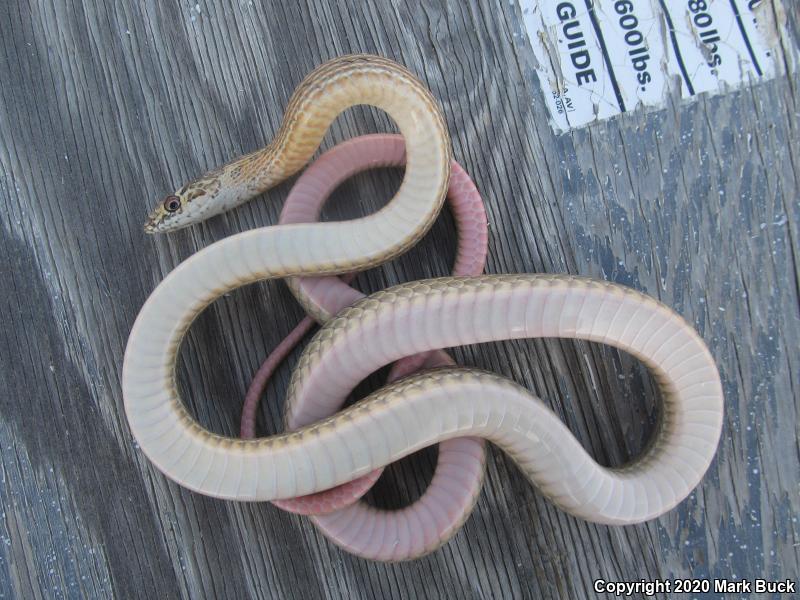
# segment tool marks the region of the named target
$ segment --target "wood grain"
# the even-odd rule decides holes
[[[11,0],[0,4],[0,378],[0,598],[133,597],[384,598],[439,597],[594,597],[593,579],[632,580],[672,577],[797,578],[800,561],[800,448],[798,444],[800,305],[797,76],[785,77],[687,105],[671,96],[667,110],[633,113],[558,137],[549,126],[516,3],[498,1],[341,3],[312,0],[293,2],[91,2],[84,0]],[[232,233],[275,222],[289,183],[238,210],[175,236],[146,237],[141,227],[150,205],[177,185],[269,141],[294,86],[320,61],[348,52],[374,52],[400,61],[421,77],[443,103],[456,155],[484,193],[491,222],[489,272],[564,272],[599,277],[633,286],[670,304],[698,328],[718,362],[726,391],[727,413],[719,455],[700,488],[675,511],[649,524],[615,529],[578,521],[545,502],[504,455],[492,451],[485,490],[471,519],[450,544],[423,560],[386,566],[354,558],[327,543],[306,521],[263,504],[221,502],[188,492],[161,477],[135,447],[123,414],[119,372],[128,331],[146,296],[168,271],[196,250]],[[537,340],[456,349],[458,361],[504,373],[542,396],[601,463],[620,464],[641,450],[656,421],[658,404],[649,375],[629,357],[594,344]],[[244,389],[260,361],[302,315],[282,283],[243,288],[217,303],[194,325],[182,354],[181,385],[193,413],[211,430],[235,435]],[[399,281],[446,273],[453,258],[453,223],[445,214],[418,249],[357,281],[368,292]],[[364,214],[385,202],[400,181],[397,172],[376,172],[357,177],[337,191],[328,219]],[[379,506],[398,506],[418,495],[430,476],[436,452],[427,451],[390,470],[370,499]],[[337,121],[324,147],[362,132],[390,130],[388,119],[369,109],[355,109]],[[286,364],[270,387],[258,424],[262,432],[274,432],[291,366]],[[789,27],[797,39],[798,7],[787,1]],[[376,375],[358,390],[364,394],[382,382]]]

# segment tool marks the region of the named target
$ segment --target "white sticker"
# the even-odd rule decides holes
[[[783,33],[775,23],[775,15],[783,15],[780,0],[519,0],[526,30],[538,63],[536,70],[546,98],[554,130],[565,131],[642,107],[663,107],[668,91],[679,84],[682,98],[691,98],[703,92],[717,93],[751,82],[772,78],[784,71],[780,45]]]

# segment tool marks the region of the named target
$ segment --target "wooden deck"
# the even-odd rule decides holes
[[[800,452],[797,423],[800,386],[800,217],[798,77],[782,78],[689,104],[670,98],[667,110],[633,113],[558,137],[549,126],[515,2],[359,2],[355,8],[336,2],[93,2],[77,0],[11,0],[0,4],[0,356],[0,598],[171,597],[347,598],[480,597],[595,597],[591,582],[679,577],[798,578],[800,559]],[[326,542],[307,521],[263,504],[222,502],[189,492],[161,477],[134,444],[121,407],[120,372],[127,335],[141,304],[160,279],[192,252],[232,233],[275,222],[290,184],[202,226],[165,237],[146,237],[141,226],[150,206],[173,187],[271,140],[291,92],[309,70],[328,58],[351,52],[374,52],[400,61],[425,80],[444,107],[457,157],[483,191],[491,222],[489,272],[563,272],[598,277],[635,287],[666,302],[697,327],[719,361],[728,409],[718,456],[700,487],[678,509],[649,524],[614,529],[577,520],[546,502],[502,452],[492,450],[485,489],[473,515],[452,542],[423,560],[389,565],[358,560]],[[658,403],[651,379],[633,359],[595,344],[537,340],[455,349],[457,361],[506,374],[543,397],[600,462],[616,465],[637,454],[654,428]],[[194,415],[212,431],[235,435],[243,393],[255,368],[302,314],[282,282],[247,286],[215,304],[193,327],[182,355],[181,379]],[[420,246],[397,261],[359,277],[360,289],[373,291],[392,283],[446,273],[453,258],[453,220],[445,214]],[[366,214],[389,198],[401,178],[395,171],[361,175],[341,188],[327,219]],[[378,506],[396,507],[419,494],[431,472],[436,452],[427,451],[390,470],[370,497]],[[324,147],[363,132],[392,129],[382,114],[359,108],[338,119]],[[291,365],[283,365],[260,415],[261,432],[275,432]],[[798,4],[786,1],[790,28],[797,38]],[[360,392],[381,385],[376,376]]]

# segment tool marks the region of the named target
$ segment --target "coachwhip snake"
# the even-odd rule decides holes
[[[565,511],[592,521],[613,524],[637,523],[661,515],[685,498],[702,478],[715,453],[722,425],[723,394],[716,366],[702,339],[682,318],[652,298],[621,286],[577,277],[553,275],[495,275],[410,282],[371,295],[328,320],[306,348],[292,377],[287,398],[289,420],[311,424],[296,431],[257,440],[237,440],[206,431],[190,416],[176,392],[175,367],[180,342],[195,317],[220,295],[254,281],[297,275],[329,275],[366,269],[392,258],[420,240],[441,208],[450,175],[450,152],[446,126],[430,93],[407,70],[384,58],[349,55],[326,63],[310,74],[293,95],[277,137],[268,147],[235,161],[181,188],[154,211],[145,229],[166,232],[232,208],[297,172],[311,157],[333,119],[350,105],[369,104],[384,110],[395,122],[406,142],[406,172],[398,193],[386,207],[367,217],[338,223],[303,223],[260,228],[226,238],[192,255],[164,278],[141,308],[127,343],[122,380],[125,407],[131,429],[145,455],[168,477],[199,493],[235,500],[279,500],[315,493],[348,482],[433,443],[466,436],[487,438],[509,453],[542,492]],[[350,408],[333,414],[355,385],[369,373],[402,357],[447,347],[498,340],[534,337],[576,338],[609,344],[631,353],[651,369],[663,395],[663,409],[657,433],[640,457],[619,469],[598,466],[553,412],[525,389],[492,373],[455,367],[435,369],[390,384]],[[373,527],[371,543],[378,559],[394,560],[423,554],[442,540],[431,539],[419,553],[409,550],[415,540],[388,537]]]

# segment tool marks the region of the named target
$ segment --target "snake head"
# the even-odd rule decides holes
[[[202,220],[213,214],[214,196],[204,180],[198,180],[184,186],[180,189],[162,199],[151,212],[144,226],[144,231],[151,234],[169,232],[189,226]]]
[[[181,214],[184,208],[185,200],[176,193],[167,196],[152,210],[144,226],[144,231],[150,234],[169,231],[176,229],[183,225],[178,224],[181,220]]]

